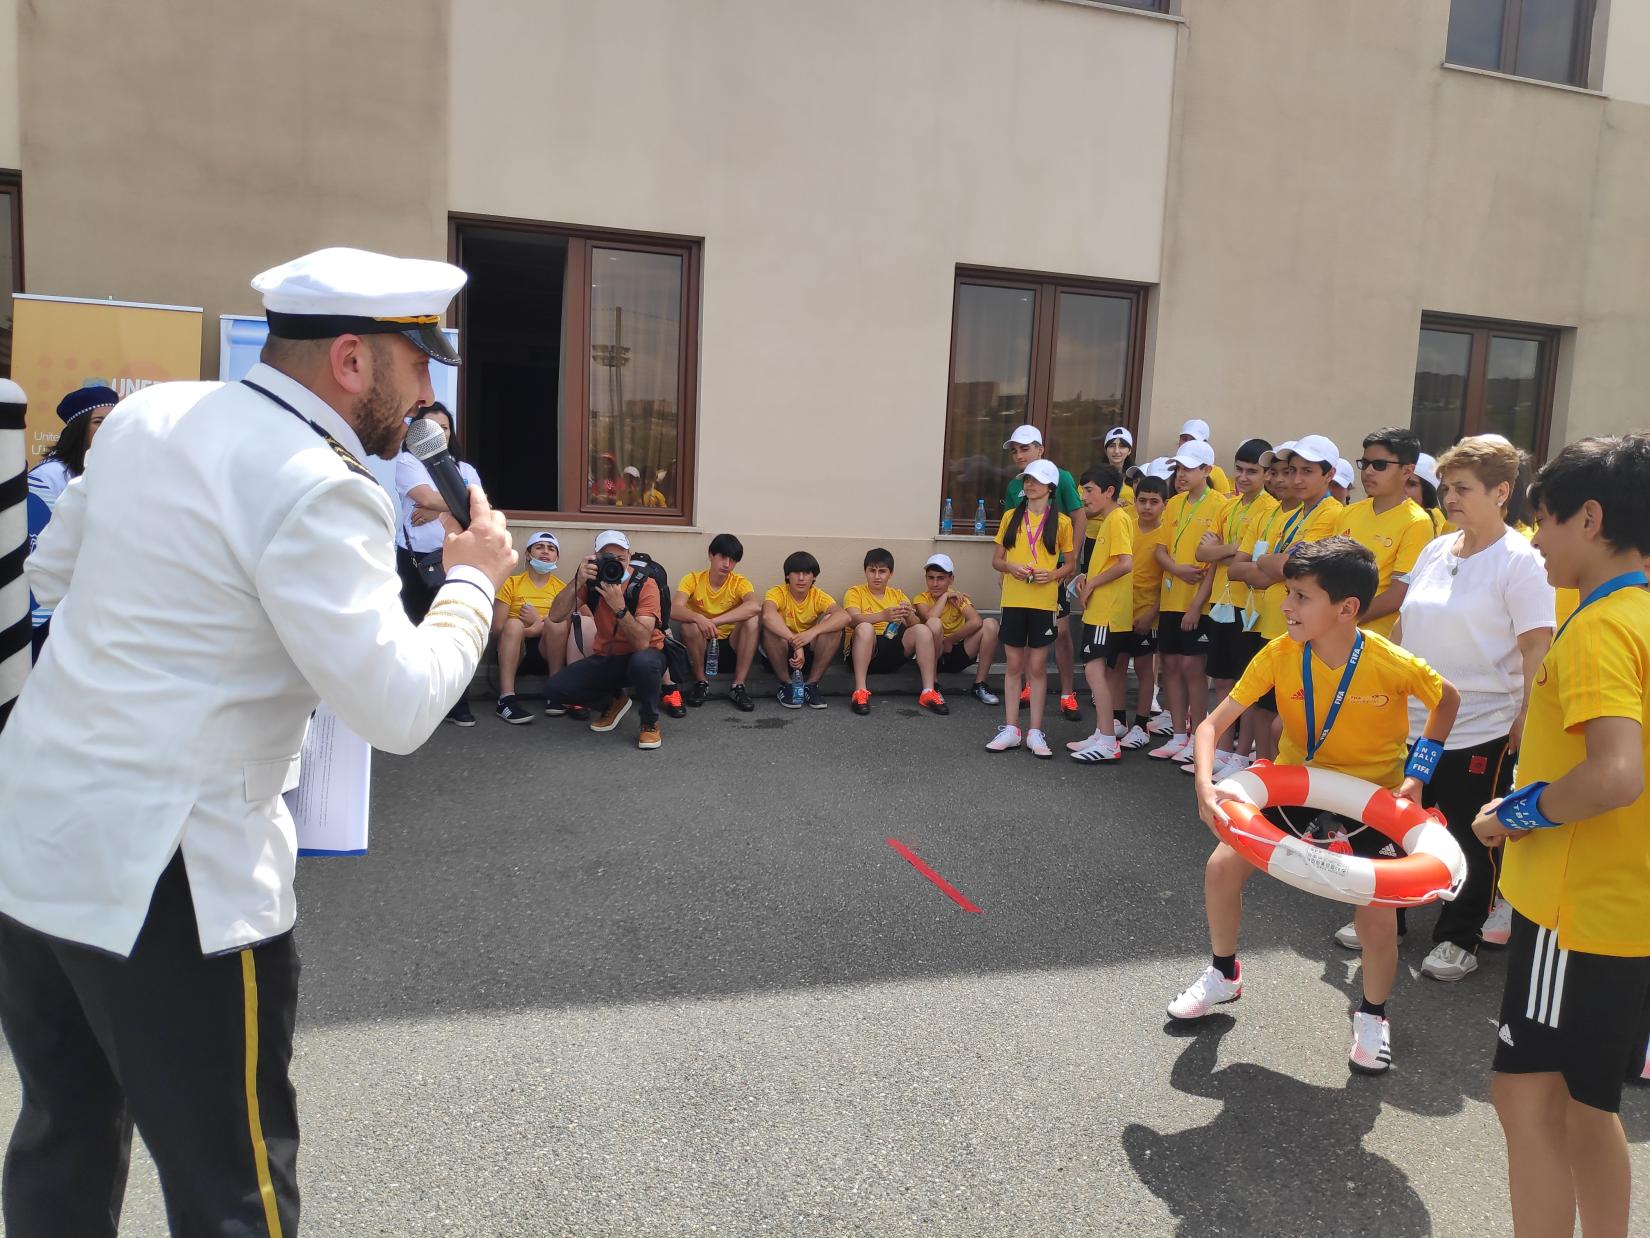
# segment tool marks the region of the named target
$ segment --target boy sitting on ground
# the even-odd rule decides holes
[[[755,708],[745,685],[758,645],[762,601],[748,579],[734,569],[743,557],[742,542],[732,533],[721,533],[709,543],[709,568],[689,574],[680,581],[673,602],[673,614],[680,617],[680,631],[692,667],[694,682],[685,697],[686,706],[702,707],[709,691],[705,660],[712,641],[720,642],[723,649],[731,646],[735,661],[734,676],[728,699],[739,710],[749,712]]]
[[[850,621],[843,647],[856,681],[850,704],[854,714],[869,715],[871,698],[867,685],[868,673],[889,674],[915,659],[923,682],[918,705],[940,715],[950,712],[935,683],[936,657],[933,631],[920,621],[916,609],[902,590],[890,584],[895,562],[890,551],[880,547],[868,550],[863,562],[866,584],[850,587],[843,601]]]
[[[785,707],[798,708],[804,704],[820,710],[827,707],[817,685],[832,661],[834,637],[846,627],[850,618],[838,602],[815,585],[821,566],[810,552],[800,551],[789,554],[784,563],[785,583],[768,590],[762,605],[762,658],[781,683],[778,699]],[[805,687],[802,701],[792,700],[788,681],[794,671],[801,670]]]
[[[936,670],[940,673],[960,673],[977,662],[978,667],[970,694],[984,705],[999,705],[1001,700],[986,685],[997,645],[998,625],[997,620],[980,616],[968,595],[956,589],[954,563],[948,555],[937,553],[930,557],[924,569],[926,589],[913,599],[919,618],[931,629],[937,652]]]
[[[529,644],[535,645],[546,663],[548,675],[554,676],[570,662],[581,659],[592,629],[586,627],[575,637],[573,625],[590,623],[588,615],[577,614],[557,623],[548,618],[551,604],[566,585],[558,577],[559,543],[553,533],[545,531],[534,534],[526,546],[523,571],[508,578],[497,592],[491,629],[495,637],[500,689],[496,710],[497,716],[512,725],[530,724],[536,716],[519,703],[516,693],[517,674]],[[546,713],[555,717],[568,712],[563,706],[547,707]]]

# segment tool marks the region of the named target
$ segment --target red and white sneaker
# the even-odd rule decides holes
[[[993,739],[986,744],[987,751],[1000,752],[1020,747],[1023,742],[1023,736],[1019,727],[1006,725],[1001,726]]]
[[[1082,713],[1075,692],[1062,695],[1059,699],[1059,707],[1063,718],[1068,721],[1081,721]]]
[[[1237,976],[1229,980],[1214,966],[1207,967],[1202,975],[1168,1005],[1167,1013],[1170,1018],[1179,1021],[1192,1021],[1204,1018],[1218,1006],[1234,1002],[1240,998],[1242,990],[1242,971],[1239,963]]]
[[[1352,1019],[1353,1037],[1349,1058],[1350,1068],[1360,1073],[1373,1075],[1385,1073],[1391,1065],[1390,1021],[1386,1018],[1360,1011],[1355,1011]]]
[[[1158,760],[1178,760],[1184,758],[1189,758],[1192,746],[1190,736],[1177,734],[1172,736],[1169,742],[1149,752],[1147,757]]]
[[[1494,906],[1481,931],[1482,944],[1498,947],[1505,947],[1510,939],[1512,909],[1505,899],[1498,899]]]

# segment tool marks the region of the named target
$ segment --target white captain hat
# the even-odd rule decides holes
[[[433,359],[454,366],[460,358],[442,330],[441,321],[453,297],[468,279],[464,270],[445,262],[395,257],[352,248],[333,247],[308,254],[256,275],[250,284],[262,297],[271,336],[290,339],[329,339],[342,334],[400,334]]]

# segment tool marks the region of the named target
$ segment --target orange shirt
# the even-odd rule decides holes
[[[593,607],[595,632],[591,651],[598,656],[621,656],[642,651],[618,630],[618,618],[604,602]],[[638,618],[651,616],[655,622],[649,641],[643,648],[662,649],[664,644],[664,634],[659,625],[661,606],[657,583],[649,578],[642,585],[633,613]]]

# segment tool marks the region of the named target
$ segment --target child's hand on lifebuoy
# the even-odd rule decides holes
[[[1226,818],[1219,808],[1219,803],[1239,798],[1217,787],[1210,779],[1199,776],[1196,788],[1200,818],[1216,837],[1220,838],[1218,824]]]

